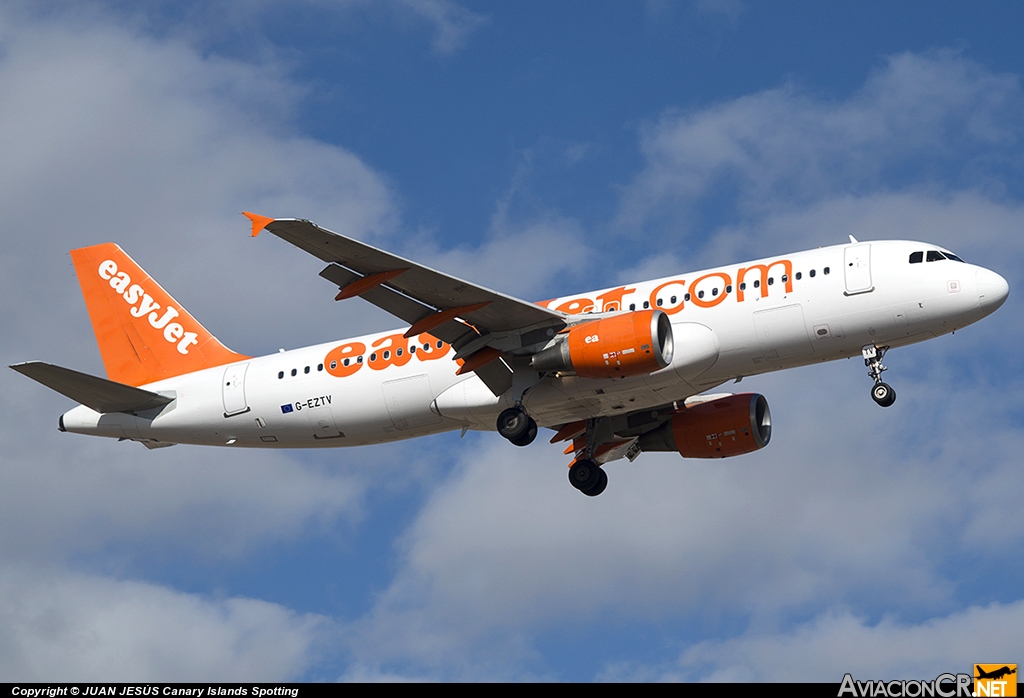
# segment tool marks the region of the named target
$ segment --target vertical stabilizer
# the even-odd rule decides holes
[[[108,377],[112,381],[137,386],[163,379],[250,358],[227,349],[116,244],[105,243],[70,251],[72,257]]]

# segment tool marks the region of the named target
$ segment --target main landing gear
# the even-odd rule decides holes
[[[601,494],[608,485],[608,476],[596,461],[588,458],[576,460],[569,469],[569,480],[573,487],[579,490],[584,494],[592,497]]]
[[[577,460],[569,467],[569,479],[572,486],[591,497],[599,495],[606,489],[609,477],[592,456],[595,446],[590,446],[580,451]],[[503,410],[498,417],[496,425],[499,433],[513,444],[519,446],[525,446],[533,442],[538,432],[537,423],[521,407],[517,406]],[[595,420],[588,420],[586,435],[589,443],[593,444],[597,443],[595,424]]]
[[[896,401],[896,393],[893,388],[881,380],[881,373],[888,369],[880,362],[889,348],[888,346],[878,347],[874,345],[867,345],[861,349],[865,364],[869,369],[868,375],[874,382],[871,392],[872,399],[879,405],[883,407],[890,407]]]
[[[497,429],[499,433],[513,444],[519,446],[526,446],[533,442],[537,435],[538,429],[536,422],[522,408],[518,407],[509,408],[501,412],[497,420]]]

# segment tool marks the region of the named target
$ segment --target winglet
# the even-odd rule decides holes
[[[252,223],[252,237],[256,237],[265,227],[276,220],[273,218],[262,216],[249,212],[243,212],[243,215],[250,219]]]

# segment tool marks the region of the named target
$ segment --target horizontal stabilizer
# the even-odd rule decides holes
[[[160,407],[171,402],[173,398],[58,366],[38,361],[32,361],[9,366],[14,370],[100,413],[121,412],[136,412]]]

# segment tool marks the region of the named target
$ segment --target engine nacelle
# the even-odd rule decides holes
[[[531,360],[532,367],[539,371],[555,371],[572,372],[583,378],[612,378],[648,374],[670,365],[673,354],[673,339],[671,322],[664,311],[654,309],[626,313],[577,325],[560,337],[555,344],[534,355]]]
[[[676,451],[685,458],[721,458],[744,454],[761,449],[769,443],[771,435],[771,417],[767,401],[761,394],[743,393],[691,405],[674,414],[669,422],[654,430],[640,436],[639,444],[642,451]]]

